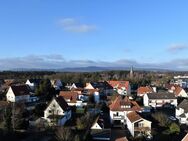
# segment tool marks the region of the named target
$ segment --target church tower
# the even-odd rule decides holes
[[[131,66],[130,73],[130,78],[133,78],[134,73],[133,70],[133,66]]]

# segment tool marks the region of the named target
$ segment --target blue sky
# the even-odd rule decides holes
[[[7,0],[5,1],[0,1],[0,62],[0,69],[8,69],[20,67],[25,68],[55,68],[87,66],[119,66],[152,67],[168,68],[173,69],[188,70],[188,26],[188,1],[184,0],[123,0],[26,0]]]

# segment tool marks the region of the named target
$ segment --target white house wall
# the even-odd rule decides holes
[[[177,106],[177,99],[149,99],[147,93],[145,96],[144,94],[143,100],[144,106],[146,106],[159,107],[163,106],[163,104],[167,103],[171,103],[170,104],[175,106],[176,108]]]
[[[62,109],[56,101],[54,98],[53,100],[44,112],[44,118],[46,118],[50,115],[56,114],[59,115],[64,115],[64,111]],[[50,110],[51,112],[52,113],[49,112]],[[54,105],[56,106],[53,106]]]
[[[100,124],[96,123],[90,128],[93,129],[103,129],[98,125]]]
[[[87,89],[94,89],[94,88],[90,83],[84,88]]]
[[[6,95],[7,101],[14,102],[15,102],[15,96],[13,92],[11,86],[8,90],[7,94]]]
[[[7,101],[14,102],[24,101],[25,102],[29,102],[30,98],[30,95],[25,95],[15,96],[15,94],[13,92],[11,86],[8,90],[7,94],[6,95]]]
[[[127,127],[132,136],[134,137],[134,124],[132,124],[128,118],[127,119],[126,124],[127,122]]]
[[[149,106],[149,99],[147,94],[146,93],[143,97],[143,100],[144,106]]]
[[[188,96],[184,89],[182,89],[179,95],[181,97],[188,97]]]
[[[29,89],[34,90],[35,88],[35,87],[34,83],[31,83],[28,79],[25,84],[26,84],[31,88]]]

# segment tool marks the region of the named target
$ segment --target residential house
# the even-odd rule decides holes
[[[173,93],[174,93],[176,97],[188,97],[188,95],[183,88],[178,85],[169,85],[168,89],[169,87],[168,92]]]
[[[29,102],[30,100],[30,93],[29,89],[27,85],[12,85],[14,86],[10,86],[6,95],[7,101],[14,102],[21,102],[19,101],[25,102]]]
[[[25,84],[29,86],[32,91],[34,92],[39,85],[41,81],[41,79],[28,79]]]
[[[137,113],[134,110],[133,112],[129,112],[127,115],[127,127],[133,137],[134,137],[140,134],[149,135],[150,137],[151,133],[151,122],[143,118]]]
[[[104,120],[99,118],[101,117],[99,115],[94,122],[91,128],[92,129],[104,129]]]
[[[140,106],[138,105],[136,101],[134,101],[130,100],[127,96],[123,96],[119,95],[112,103],[109,107],[110,109],[110,119],[112,124],[117,125],[125,125],[126,123],[127,115],[129,112],[136,111],[141,112],[142,110]]]
[[[84,85],[80,83],[73,83],[71,87],[70,86],[70,90],[75,89],[83,89],[84,87]]]
[[[51,102],[50,102],[48,106],[45,110],[44,113],[44,119],[48,121],[49,125],[54,126],[52,125],[57,125],[61,126],[65,124],[71,117],[72,113],[70,109],[70,108],[65,100],[62,96],[58,96],[60,97],[53,98]]]
[[[70,90],[73,92],[75,92],[81,95],[83,93],[84,89],[82,88],[74,88]]]
[[[80,94],[82,94],[82,93],[84,89],[84,88],[83,84],[79,83],[73,83],[71,87],[70,85],[70,90],[74,92],[76,92]]]
[[[14,79],[6,79],[4,80],[5,84],[5,85],[10,86],[14,84],[16,84],[16,80]]]
[[[183,88],[188,88],[188,76],[182,76],[178,75],[180,76],[174,76],[174,80],[173,84],[178,85]]]
[[[83,97],[85,100],[89,100],[90,95],[91,96],[94,96],[94,101],[95,103],[99,103],[101,100],[100,96],[101,98],[101,94],[98,89],[84,89],[82,93]]]
[[[60,79],[56,79],[54,80],[50,80],[51,84],[55,89],[56,90],[61,90],[63,86],[63,85]]]
[[[177,106],[176,111],[176,117],[179,121],[181,124],[188,124],[188,100],[186,99],[185,99]]]
[[[98,116],[91,127],[91,135],[94,141],[95,140],[110,140],[111,136],[111,130],[109,126],[108,125],[110,124],[108,124],[106,119],[104,119],[100,116]]]
[[[155,93],[145,94],[143,100],[144,106],[150,106],[155,108],[157,107],[161,107],[167,105],[172,105],[176,107],[177,105],[177,99],[174,94],[165,92],[161,93]]]
[[[119,94],[124,95],[130,95],[131,93],[131,87],[129,81],[114,81],[112,80],[107,82],[112,86],[114,90],[118,92]]]
[[[64,98],[70,107],[71,106],[82,107],[87,105],[87,103],[83,101],[85,100],[81,99],[83,98],[81,94],[80,96],[77,92],[67,91],[60,91],[60,92],[59,96]]]
[[[153,93],[154,92],[152,87],[146,86],[144,87],[139,87],[137,90],[137,96],[142,97],[146,94],[151,93]]]
[[[111,95],[113,92],[113,87],[111,85],[110,86],[108,82],[104,81],[102,82],[94,82],[86,83],[86,85],[85,89],[98,89],[99,91],[99,93],[106,95]]]

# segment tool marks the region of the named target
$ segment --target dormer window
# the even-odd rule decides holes
[[[129,105],[124,106],[127,108],[131,108],[131,106]]]
[[[121,108],[126,108],[126,106],[125,105],[121,105]]]

